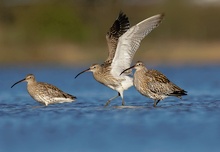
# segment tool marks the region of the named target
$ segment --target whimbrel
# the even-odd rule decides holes
[[[92,72],[95,79],[102,84],[118,92],[118,95],[108,100],[105,105],[106,106],[114,99],[120,96],[122,99],[122,105],[126,105],[125,104],[123,96],[123,92],[132,86],[133,86],[133,78],[127,75],[131,73],[130,71],[121,75],[120,76],[121,71],[129,67],[132,61],[133,57],[135,53],[139,47],[141,40],[147,35],[155,28],[159,25],[164,16],[163,14],[159,14],[146,19],[141,22],[130,28],[129,27],[129,23],[128,19],[124,13],[120,13],[118,17],[110,29],[106,36],[108,47],[108,57],[103,64],[99,65],[100,64],[94,64],[87,69],[77,74],[75,78],[81,74],[88,71]]]
[[[56,103],[71,102],[75,101],[76,97],[66,93],[62,91],[56,87],[50,84],[42,82],[37,82],[33,74],[28,74],[25,78],[15,83],[11,86],[11,88],[17,84],[21,82],[26,81],[27,83],[27,90],[31,97],[37,101],[38,102],[43,104],[47,106],[47,105]]]
[[[122,72],[120,73],[122,74],[128,70],[129,70],[135,67],[136,71],[134,74],[134,85],[137,90],[143,95],[148,97],[154,100],[154,108],[159,102],[159,101],[169,96],[174,96],[180,98],[184,95],[187,95],[187,92],[179,87],[173,83],[164,75],[158,71],[156,70],[149,70],[144,66],[143,62],[139,61],[133,66],[130,66],[132,67],[126,69]]]

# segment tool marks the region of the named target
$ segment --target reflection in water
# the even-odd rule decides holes
[[[24,152],[33,151],[51,151],[55,152],[62,151],[130,151],[144,151],[167,151],[171,152],[182,151],[210,151],[217,152],[220,148],[219,144],[220,136],[220,101],[219,86],[220,82],[219,78],[220,74],[219,67],[215,67],[205,67],[206,71],[210,75],[205,74],[202,67],[193,68],[185,67],[176,68],[168,67],[158,67],[158,69],[164,73],[171,79],[189,92],[189,96],[184,96],[182,100],[169,98],[164,100],[155,109],[153,106],[153,101],[140,95],[133,87],[125,92],[125,98],[126,106],[122,108],[120,99],[113,101],[109,107],[104,108],[105,100],[116,94],[111,90],[94,81],[91,74],[86,74],[76,81],[73,75],[82,69],[74,70],[70,68],[57,67],[55,68],[27,68],[2,69],[0,95],[0,151],[20,151]],[[15,80],[30,72],[34,73],[38,77],[38,81],[44,80],[57,86],[68,92],[73,93],[79,98],[75,103],[56,104],[42,107],[29,96],[26,91],[26,84],[22,84],[15,89],[10,89],[10,87]]]

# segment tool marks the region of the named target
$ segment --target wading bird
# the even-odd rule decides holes
[[[58,103],[71,102],[75,101],[76,97],[66,93],[62,91],[56,87],[50,84],[42,82],[37,82],[33,74],[28,74],[25,78],[17,82],[11,86],[11,88],[15,86],[17,84],[21,82],[27,81],[27,90],[31,97],[37,101],[38,102],[47,106],[47,105],[52,104]]]
[[[173,83],[164,75],[158,71],[156,70],[149,70],[144,66],[143,62],[139,61],[133,66],[130,66],[132,67],[126,69],[122,72],[120,73],[122,74],[128,70],[135,68],[136,70],[134,74],[134,78],[133,82],[135,87],[141,94],[154,100],[154,108],[159,102],[159,101],[169,96],[174,96],[180,98],[184,95],[187,95],[187,92],[179,87]]]
[[[95,79],[102,84],[118,92],[118,95],[108,100],[105,105],[106,106],[114,99],[120,96],[122,99],[122,105],[126,105],[125,104],[123,96],[123,92],[132,86],[133,86],[133,78],[127,75],[131,74],[131,70],[121,75],[120,76],[121,71],[129,67],[131,63],[135,53],[139,47],[142,39],[147,35],[155,28],[159,25],[164,16],[163,14],[159,14],[146,19],[137,24],[129,29],[129,23],[128,19],[125,14],[120,12],[118,17],[110,29],[106,36],[108,47],[108,57],[103,64],[94,64],[87,69],[77,74],[75,78],[81,74],[88,71],[92,72]]]

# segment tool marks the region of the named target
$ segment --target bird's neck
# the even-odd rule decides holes
[[[38,83],[34,80],[35,81],[30,81],[26,84],[29,85],[34,85]]]
[[[136,72],[143,73],[147,72],[149,70],[145,67],[143,67],[141,68],[136,70]]]

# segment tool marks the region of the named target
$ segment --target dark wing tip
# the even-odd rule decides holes
[[[67,93],[63,93],[63,96],[66,98],[77,99],[77,97]]]
[[[122,10],[119,15],[117,20],[119,21],[119,27],[120,25],[119,32],[120,36],[127,31],[130,27],[129,19],[128,18],[124,12],[123,14]]]
[[[163,13],[165,12],[161,13],[161,18],[164,18],[165,17],[165,13]]]
[[[68,94],[72,99],[77,99],[77,97],[72,95]]]
[[[178,90],[180,91],[175,91],[169,95],[172,96],[180,97],[186,95],[187,95],[187,91],[183,90]]]
[[[78,98],[77,97],[72,95],[68,94],[71,98],[72,99],[74,100]]]
[[[183,90],[182,91],[182,95],[187,95],[187,91]]]
[[[115,20],[108,33],[106,34],[110,37],[112,37],[112,36],[116,38],[118,38],[123,34],[130,28],[130,24],[128,18],[125,13],[124,13],[121,11],[120,11],[118,16],[116,20]]]
[[[71,95],[71,99],[74,100],[78,99],[77,98],[76,96]]]
[[[161,13],[160,16],[160,21],[161,23],[164,18],[165,16],[165,13]]]
[[[121,16],[125,15],[123,11],[121,9],[120,11],[117,19]]]

